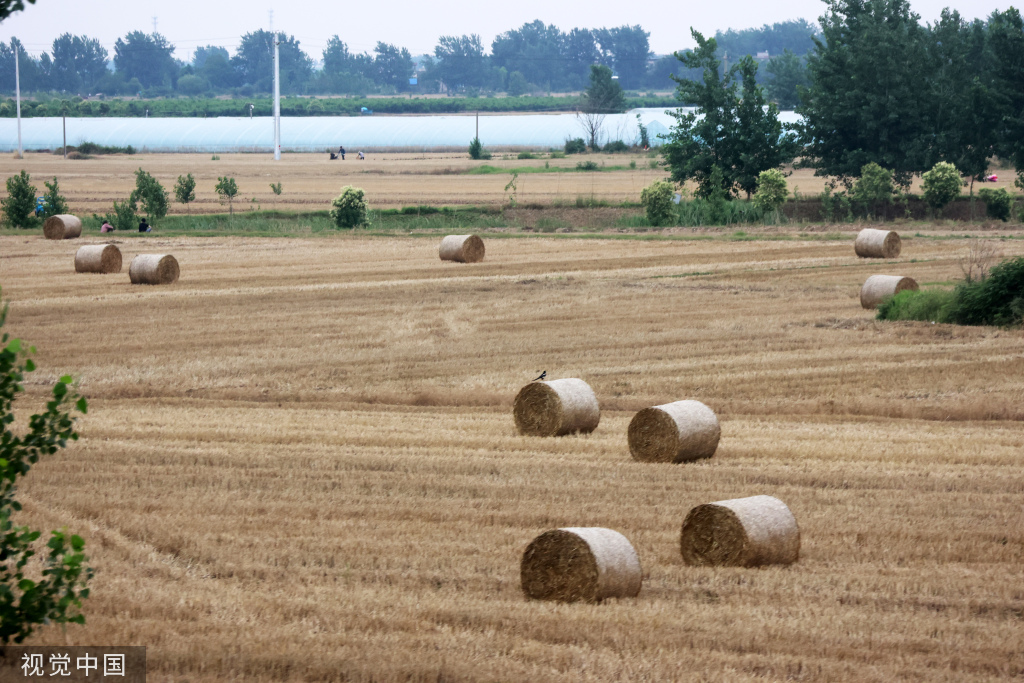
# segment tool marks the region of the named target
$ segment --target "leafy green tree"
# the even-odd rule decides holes
[[[648,61],[652,55],[649,44],[649,33],[639,25],[630,26],[626,25],[609,29],[599,29],[592,32],[599,44],[603,64],[614,68],[625,88],[640,88],[644,78]]]
[[[52,216],[71,213],[65,198],[60,193],[58,185],[58,179],[54,177],[52,183],[48,181],[44,181],[47,191],[44,196],[43,219]]]
[[[770,26],[766,24],[761,27],[739,30],[730,29],[724,32],[718,31],[714,36],[720,52],[728,54],[734,61],[745,55],[755,55],[761,52],[767,52],[771,55],[780,55],[787,51],[802,56],[814,48],[813,38],[820,34],[817,26],[803,19],[799,19],[775,23]]]
[[[160,86],[173,86],[179,70],[173,57],[174,47],[167,39],[158,33],[149,34],[139,31],[133,31],[116,41],[114,48],[115,53],[114,62],[117,72],[127,81],[137,79],[144,88]]]
[[[673,114],[677,122],[662,150],[674,181],[681,184],[694,179],[698,185],[696,196],[706,198],[722,189],[731,197],[738,187],[750,195],[756,188],[757,178],[761,171],[779,167],[791,161],[798,147],[792,136],[784,134],[784,129],[778,118],[778,106],[766,103],[762,89],[756,83],[757,65],[749,55],[721,75],[714,38],[707,39],[697,31],[690,29],[698,48],[688,53],[675,53],[686,69],[701,69],[703,77],[702,81],[672,76],[677,84],[677,99],[683,104],[695,105],[690,113],[680,109]],[[711,178],[716,167],[722,185],[717,185]]]
[[[196,72],[204,68],[208,59],[214,55],[220,55],[225,61],[229,60],[229,54],[227,49],[220,46],[206,45],[195,49],[193,56],[192,65]]]
[[[433,70],[434,77],[443,82],[453,91],[467,87],[483,87],[485,83],[487,67],[480,36],[476,34],[459,36],[441,36],[434,50],[436,61]]]
[[[545,25],[541,20],[536,20],[496,36],[491,45],[491,62],[497,68],[505,68],[511,80],[513,73],[518,72],[522,75],[524,83],[532,83],[544,86],[558,87],[566,75],[562,69],[563,47],[563,33],[554,25]],[[511,82],[508,92],[512,94]]]
[[[375,56],[374,61],[375,79],[378,84],[391,86],[400,91],[408,89],[408,80],[414,71],[414,64],[410,52],[405,48],[399,48],[394,45],[378,41],[374,50]]]
[[[930,170],[923,174],[923,195],[926,202],[933,208],[941,211],[945,206],[958,197],[963,186],[960,173],[953,164],[946,162],[939,162]]]
[[[529,85],[523,73],[519,71],[513,71],[508,78],[507,93],[509,96],[516,97],[526,94],[529,89]]]
[[[890,203],[896,191],[892,171],[872,162],[861,168],[860,176],[854,183],[852,187],[852,199],[857,203],[870,215],[875,215],[880,206]]]
[[[491,158],[491,153],[484,149],[480,140],[476,136],[470,143],[468,151],[470,158],[476,160],[485,160]]]
[[[757,188],[753,196],[754,204],[766,215],[776,212],[784,203],[788,195],[788,189],[784,174],[779,169],[769,169],[759,173]]]
[[[674,224],[677,218],[673,203],[674,195],[674,187],[669,181],[659,180],[644,188],[641,193],[641,203],[644,207],[647,220],[654,226],[661,226]]]
[[[31,184],[29,174],[23,170],[18,175],[7,178],[6,185],[8,196],[0,200],[6,220],[12,226],[22,228],[31,228],[37,223],[32,215],[36,206],[36,187]]]
[[[64,530],[54,531],[46,544],[47,552],[41,559],[41,576],[36,579],[27,577],[26,568],[36,555],[36,542],[42,533],[14,523],[11,516],[22,508],[15,498],[17,479],[25,476],[40,457],[53,454],[78,438],[71,410],[87,413],[86,398],[78,396],[72,387],[72,377],[64,376],[55,384],[45,412],[31,416],[26,433],[19,435],[11,429],[15,420],[13,404],[27,373],[33,372],[36,366],[28,356],[35,349],[24,349],[20,340],[3,333],[0,337],[0,513],[0,643],[21,643],[33,633],[38,625],[52,623],[85,623],[81,602],[89,596],[88,584],[94,572],[87,567],[83,539]],[[0,329],[5,324],[7,305],[0,307]]]
[[[10,44],[0,43],[0,91],[13,93],[15,89],[15,50],[18,54],[18,64],[22,93],[49,90],[49,71],[51,66],[49,62],[49,56],[45,53],[38,59],[29,55],[20,41],[16,38],[11,38]],[[28,102],[23,102],[23,108],[28,108]],[[43,58],[47,59],[47,64],[43,64]]]
[[[65,33],[53,41],[52,50],[52,63],[50,69],[51,87],[57,90],[69,92],[93,91],[92,89],[107,72],[107,51],[97,39],[81,36],[74,36],[69,33]]]
[[[367,206],[363,189],[350,186],[345,186],[339,196],[332,201],[331,217],[339,228],[354,228],[368,223],[367,216]]]
[[[626,110],[626,99],[622,88],[617,81],[613,79],[613,72],[609,67],[601,65],[592,65],[590,69],[589,84],[581,96],[579,106],[581,111],[605,114],[622,112]]]
[[[261,29],[242,36],[237,52],[231,61],[240,78],[240,82],[252,85],[257,92],[270,92],[273,87],[273,71],[275,34]],[[282,92],[291,93],[302,92],[312,75],[312,60],[301,50],[299,41],[294,37],[276,33],[279,43],[278,47],[280,62],[280,81]]]
[[[16,11],[21,11],[25,9],[25,1],[34,4],[36,0],[0,0],[0,20],[5,19]]]
[[[773,77],[766,83],[766,89],[770,98],[782,108],[791,109],[797,106],[800,102],[799,89],[807,87],[809,83],[807,69],[803,59],[787,49],[781,55],[771,58],[764,69]]]
[[[215,187],[217,194],[223,198],[227,198],[229,205],[229,214],[233,215],[233,200],[238,193],[238,188],[235,179],[230,177],[218,177],[218,181]]]
[[[1004,11],[992,13],[988,22],[988,35],[992,52],[997,58],[994,70],[995,76],[994,88],[999,102],[999,111],[997,152],[1001,157],[1011,160],[1019,173],[1024,173],[1024,21],[1018,9],[1011,7]]]
[[[117,230],[134,230],[138,223],[137,204],[130,198],[121,202],[113,201],[113,211],[105,214],[103,220],[109,223]]]
[[[992,189],[984,188],[979,191],[979,196],[986,206],[986,215],[991,218],[997,219],[1005,222],[1009,220],[1011,214],[1012,204],[1012,199],[1005,188]]]
[[[160,220],[168,213],[168,194],[160,182],[147,172],[140,168],[135,172],[136,182],[136,187],[131,194],[130,200],[133,205],[138,204],[151,220]]]
[[[585,85],[589,76],[591,65],[599,63],[601,55],[598,49],[594,32],[588,29],[574,28],[563,36],[562,45],[563,71],[564,83],[559,84],[572,89],[582,89]]]
[[[175,184],[174,189],[175,198],[180,203],[185,204],[190,215],[190,203],[195,200],[195,192],[196,182],[192,174],[189,173],[185,176],[179,175]]]
[[[815,39],[815,50],[807,57],[811,86],[802,92],[802,102],[796,111],[804,117],[800,129],[805,146],[803,152],[806,165],[814,167],[817,175],[838,177],[848,184],[864,165],[873,162],[893,170],[896,181],[902,186],[908,185],[912,175],[928,168],[929,138],[927,73],[928,63],[926,32],[918,23],[919,16],[911,12],[908,0],[827,0],[827,12],[821,19],[823,39]]]

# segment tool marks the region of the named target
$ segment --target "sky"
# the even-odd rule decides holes
[[[408,48],[413,55],[432,53],[439,36],[479,33],[487,52],[494,36],[537,19],[566,31],[574,27],[593,28],[640,24],[649,32],[652,51],[661,55],[693,46],[689,27],[711,36],[718,30],[741,29],[801,18],[816,22],[826,6],[821,0],[789,0],[780,3],[761,0],[734,0],[721,4],[714,2],[627,2],[620,0],[518,0],[514,2],[482,2],[478,0],[376,0],[368,2],[340,2],[336,0],[307,0],[276,3],[265,0],[39,0],[0,24],[0,41],[17,37],[34,56],[51,49],[53,40],[65,32],[99,39],[112,58],[115,40],[136,29],[150,34],[154,28],[176,46],[175,57],[189,62],[196,47],[213,44],[227,47],[232,54],[243,34],[262,28],[269,29],[273,10],[273,28],[299,39],[301,49],[318,61],[330,36],[339,35],[352,52],[372,51],[378,40]],[[934,21],[945,6],[959,11],[965,18],[984,17],[1010,6],[1010,0],[915,0],[910,6],[925,22]]]

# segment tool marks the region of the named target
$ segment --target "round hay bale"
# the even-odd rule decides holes
[[[897,258],[901,251],[901,242],[898,234],[894,231],[881,230],[868,228],[860,231],[855,241],[855,251],[858,257],[873,258]]]
[[[600,408],[597,398],[590,386],[581,379],[567,378],[555,380],[532,382],[521,389],[515,398],[513,409],[516,426],[521,434],[533,436],[559,436],[577,432],[588,433],[597,428],[600,418]]]
[[[564,528],[547,531],[532,541],[525,551],[521,563],[521,584],[523,592],[528,598],[544,600],[597,602],[607,598],[635,597],[641,590],[642,572],[638,556],[629,541],[621,533],[607,528],[590,527],[586,528]]]
[[[80,237],[82,229],[82,224],[80,219],[72,215],[62,214],[48,217],[44,222],[43,232],[46,239],[56,240],[71,239]]]
[[[485,253],[485,246],[483,240],[475,235],[448,235],[442,239],[439,249],[439,253],[441,260],[453,261],[467,263],[475,263],[483,260]]]
[[[122,256],[118,247],[112,244],[102,244],[100,245],[87,245],[80,247],[75,256],[75,270],[79,273],[100,273],[104,274],[119,273],[122,268]]]
[[[860,293],[861,306],[866,309],[875,309],[887,297],[893,296],[897,293],[906,290],[919,290],[919,285],[913,278],[895,275],[883,275],[878,274],[870,276],[864,283]]]
[[[798,560],[800,545],[800,532],[794,516],[783,502],[771,496],[761,495],[699,505],[690,510],[683,523],[681,535],[681,550],[684,561],[690,565],[749,567],[770,564],[790,564]]]
[[[721,431],[716,415],[707,405],[695,400],[684,400],[644,409],[637,413],[628,426],[628,442],[632,457],[638,461],[676,463],[712,457],[720,440]]]
[[[133,284],[150,284],[154,285],[165,284],[170,284],[178,280],[179,274],[179,266],[174,256],[161,254],[140,254],[133,258],[130,265],[129,272],[130,279]]]

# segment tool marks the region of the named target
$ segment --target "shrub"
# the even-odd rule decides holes
[[[6,185],[8,196],[0,201],[6,219],[12,226],[22,228],[30,228],[34,226],[36,221],[32,214],[35,210],[36,204],[36,188],[31,184],[29,174],[23,170],[18,175],[7,178]]]
[[[963,183],[959,172],[954,165],[947,162],[939,162],[930,170],[923,174],[923,195],[925,200],[933,209],[940,210],[959,196]]]
[[[161,184],[147,172],[140,168],[135,172],[136,180],[136,187],[131,194],[130,199],[133,204],[141,204],[141,208],[151,220],[158,220],[166,216],[168,209],[168,194]]]
[[[895,191],[892,172],[873,162],[862,167],[860,176],[853,185],[852,192],[853,200],[862,206],[866,212],[873,215],[877,209],[879,205],[891,202]]]
[[[54,454],[79,435],[74,430],[75,417],[70,414],[72,407],[83,413],[87,411],[87,402],[71,389],[72,377],[61,377],[52,389],[52,399],[46,405],[46,410],[30,417],[26,434],[17,435],[10,429],[14,422],[13,405],[16,394],[23,391],[24,375],[35,370],[35,365],[23,350],[20,339],[11,340],[5,332],[0,337],[0,477],[0,643],[21,643],[33,633],[37,625],[52,623],[86,623],[81,611],[82,600],[89,597],[88,583],[94,572],[85,566],[84,543],[81,537],[54,530],[45,546],[47,550],[44,557],[35,559],[41,532],[13,524],[12,515],[22,508],[15,498],[17,479],[26,475],[41,456]],[[7,307],[0,305],[0,329],[5,322]]]
[[[174,192],[176,200],[180,203],[185,204],[190,214],[190,203],[195,200],[195,190],[196,182],[192,174],[188,173],[186,176],[179,175],[174,187]]]
[[[1005,188],[1001,188],[994,190],[988,188],[979,189],[979,196],[986,205],[986,214],[988,217],[1005,221],[1009,221],[1012,204],[1012,200]]]
[[[537,158],[535,155],[528,151],[523,151],[518,153],[517,159],[522,160],[531,160]]]
[[[642,190],[640,201],[644,208],[648,222],[654,226],[660,226],[669,225],[675,222],[677,215],[673,204],[674,188],[672,184],[665,180],[658,180]]]
[[[853,219],[852,210],[852,204],[848,195],[844,192],[833,193],[833,187],[826,186],[822,193],[819,196],[821,204],[821,210],[822,220],[829,222],[849,221]]]
[[[788,189],[784,174],[779,169],[768,169],[759,174],[757,182],[757,189],[753,197],[753,203],[765,214],[774,213],[782,206],[788,195]]]
[[[113,204],[113,212],[105,214],[103,220],[111,224],[115,229],[122,230],[132,230],[136,228],[138,223],[138,217],[135,203],[130,198],[120,203],[115,200]]]
[[[911,320],[941,322],[949,322],[955,302],[955,292],[950,290],[929,289],[931,290],[905,290],[885,299],[878,305],[877,320]]]
[[[469,150],[468,150],[470,158],[476,160],[484,160],[491,159],[492,157],[491,153],[484,149],[478,137],[474,137],[469,146]]]
[[[609,142],[604,146],[603,151],[609,153],[615,153],[628,152],[630,148],[627,144],[620,140],[619,140]]]
[[[218,181],[215,187],[215,191],[219,196],[227,198],[229,205],[229,215],[233,215],[233,199],[238,193],[238,188],[235,179],[231,177],[218,177]]]
[[[354,228],[358,226],[367,224],[367,204],[364,197],[364,190],[350,186],[345,186],[339,196],[332,201],[331,217],[339,228]]]
[[[952,322],[968,325],[1009,325],[1020,324],[1024,319],[1024,257],[1017,257],[1003,262],[992,268],[986,279],[969,283],[963,283],[956,288],[956,306],[951,317]]]
[[[564,145],[564,153],[568,155],[571,154],[575,154],[584,153],[586,150],[586,142],[581,138],[576,138],[574,139],[567,139]]]
[[[54,177],[53,182],[43,181],[48,191],[43,198],[43,210],[42,217],[46,218],[57,215],[66,214],[70,211],[67,203],[65,199],[60,193],[58,185],[58,179]]]
[[[549,154],[551,159],[558,159],[565,158],[566,155],[564,151],[553,151]]]
[[[595,171],[599,170],[599,165],[595,162],[591,160],[585,160],[587,161],[577,162],[576,169],[580,171]]]

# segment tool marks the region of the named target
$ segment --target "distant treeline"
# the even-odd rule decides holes
[[[432,54],[415,57],[406,48],[379,42],[372,52],[353,54],[337,34],[331,38],[317,59],[303,51],[294,36],[280,36],[281,93],[294,95],[432,93],[442,92],[471,96],[493,92],[516,96],[578,91],[587,86],[590,65],[600,64],[611,68],[625,91],[670,90],[675,86],[669,75],[690,76],[673,55],[656,56],[650,49],[649,34],[640,25],[597,29],[575,28],[567,32],[537,20],[496,36],[486,52],[479,35],[441,36]],[[115,42],[112,56],[97,39],[65,33],[54,40],[51,51],[31,58],[17,39],[0,46],[0,93],[13,94],[15,86],[14,51],[18,50],[22,93],[59,93],[64,99],[74,96],[184,97],[223,96],[250,98],[273,91],[273,33],[260,30],[243,35],[233,56],[222,46],[209,45],[197,48],[187,62],[173,58],[174,46],[161,34],[133,31]],[[734,60],[746,54],[803,55],[813,47],[812,37],[819,32],[818,26],[799,19],[754,29],[718,33],[723,59]]]
[[[574,96],[535,97],[531,96],[515,97],[374,98],[304,97],[290,96],[281,99],[281,114],[287,116],[359,116],[364,107],[376,113],[393,114],[434,114],[476,112],[541,112],[572,111],[580,101]],[[272,115],[272,99],[266,96],[246,99],[180,98],[145,100],[132,99],[86,100],[76,96],[66,100],[44,95],[40,99],[22,101],[22,117],[74,116],[81,117],[178,117],[267,116]],[[655,107],[676,108],[679,102],[672,96],[646,96],[626,98],[626,108]],[[0,117],[10,118],[16,116],[14,99],[8,99],[0,103]]]

